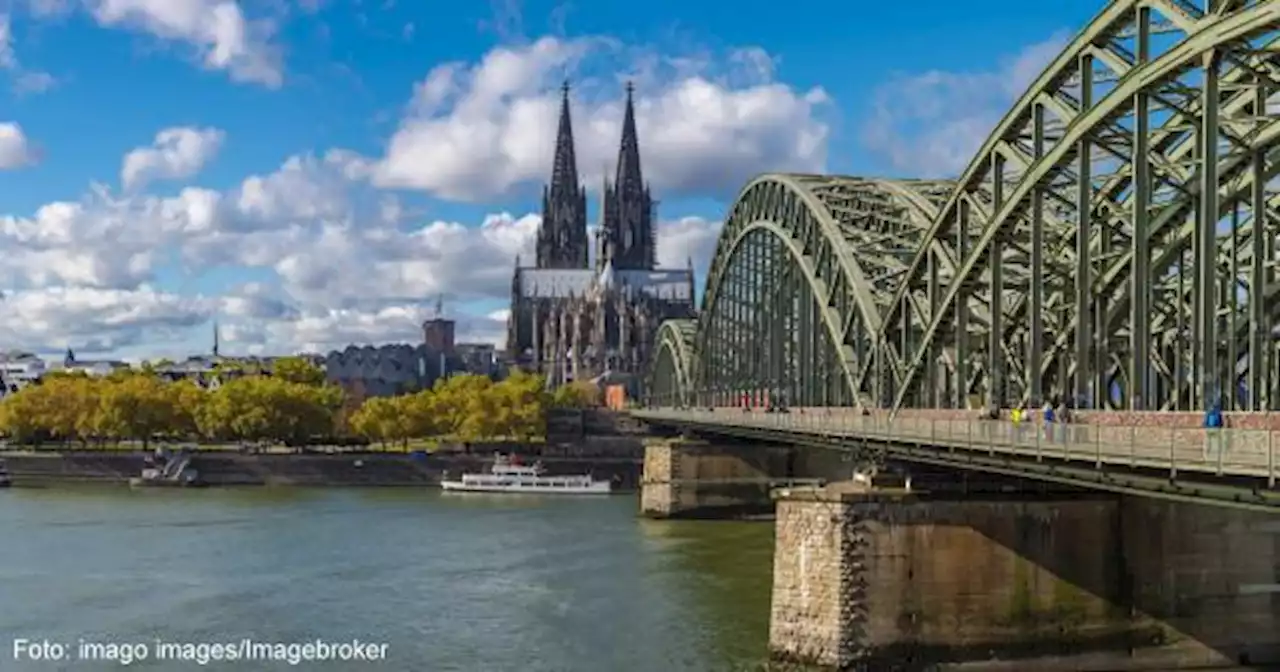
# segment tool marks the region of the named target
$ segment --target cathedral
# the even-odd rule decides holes
[[[620,149],[613,183],[603,180],[593,252],[587,224],[587,193],[578,178],[569,102],[569,87],[564,85],[551,179],[543,191],[542,218],[536,241],[536,264],[524,267],[517,258],[511,289],[511,307],[508,325],[508,350],[522,368],[542,373],[552,386],[575,380],[597,380],[634,386],[643,378],[661,321],[671,318],[686,318],[694,316],[694,275],[691,262],[685,270],[656,269],[655,209],[648,185],[643,180],[631,87],[628,83]]]

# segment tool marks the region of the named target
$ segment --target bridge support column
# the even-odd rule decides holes
[[[928,495],[827,489],[792,490],[778,501],[770,645],[776,658],[837,668],[910,669],[980,663],[981,669],[1018,670],[1166,670],[1216,665],[1280,664],[1280,520],[1263,514],[1129,497],[1101,497],[1066,501],[929,499]]]
[[[704,517],[725,517],[755,513],[766,513],[772,510],[771,487],[778,481],[789,478],[794,467],[796,449],[753,445],[724,445],[686,439],[653,440],[646,445],[641,486],[641,514],[651,518]]]

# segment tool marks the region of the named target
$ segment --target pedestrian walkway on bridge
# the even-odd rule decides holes
[[[1042,462],[1057,460],[1101,472],[1142,470],[1166,473],[1171,483],[1188,476],[1227,479],[1245,478],[1274,490],[1280,471],[1280,429],[1206,429],[1202,427],[1157,427],[1134,424],[1119,426],[1064,423],[1043,423],[1034,417],[1017,424],[1007,420],[870,415],[852,408],[813,408],[771,412],[738,408],[712,409],[651,408],[632,413],[643,420],[711,430],[749,430],[776,437],[794,436],[810,439],[819,437],[846,443],[869,442],[961,457],[979,455]]]

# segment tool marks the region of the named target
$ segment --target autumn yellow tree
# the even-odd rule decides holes
[[[302,357],[283,357],[275,360],[271,372],[272,377],[285,380],[289,382],[318,387],[325,384],[326,378],[324,370]]]
[[[574,381],[555,388],[552,393],[551,405],[558,408],[589,408],[601,405],[601,393],[598,385],[588,381]]]
[[[505,379],[486,390],[489,400],[485,407],[485,411],[492,414],[489,423],[487,438],[512,438],[522,441],[545,435],[545,427],[548,396],[545,391],[544,378],[516,370]]]
[[[382,443],[384,447],[389,443],[407,444],[408,440],[415,437],[416,418],[414,416],[415,409],[410,406],[411,396],[370,398],[352,415],[351,422],[353,429],[370,440]]]
[[[333,386],[303,384],[271,376],[248,375],[227,381],[212,392],[200,403],[194,414],[196,424],[203,435],[214,439],[286,441],[292,443],[302,443],[314,437],[327,436],[332,433],[334,412],[341,404],[341,391]]]
[[[432,410],[436,420],[436,427],[441,435],[454,437],[464,441],[477,439],[487,435],[487,423],[491,414],[488,395],[484,393],[494,384],[487,376],[465,374],[438,379],[431,390]]]
[[[30,386],[18,394],[27,393],[34,397],[35,404],[32,409],[37,425],[57,441],[87,441],[85,418],[93,413],[96,406],[96,389],[101,382],[83,374],[63,374],[46,377],[39,385]]]
[[[136,375],[93,382],[96,409],[92,411],[101,414],[90,423],[110,436],[129,439],[142,442],[145,448],[157,434],[173,432],[177,418],[177,398],[167,389],[171,386],[150,375]]]

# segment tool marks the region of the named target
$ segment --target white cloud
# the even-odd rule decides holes
[[[586,78],[575,94],[573,113],[579,167],[589,185],[595,185],[616,158],[622,117],[621,80],[626,72],[637,81],[636,109],[645,173],[657,192],[667,196],[683,193],[727,195],[753,174],[768,170],[820,171],[825,167],[828,127],[817,117],[828,96],[820,88],[801,92],[773,79],[773,61],[760,48],[735,51],[722,63],[691,57],[657,57],[651,53],[635,55],[616,69],[620,76],[597,80]],[[585,70],[622,52],[615,42],[601,38],[563,40],[547,37],[521,47],[497,47],[474,66],[458,63],[437,66],[417,85],[411,102],[373,175],[377,185],[421,189],[443,198],[476,201],[502,194],[523,183],[545,181],[550,171],[559,102],[558,83],[566,71]]]
[[[111,290],[60,287],[6,292],[0,300],[0,342],[13,345],[20,344],[51,350],[72,345],[83,352],[110,351],[139,344],[144,334],[151,343],[175,337],[178,332],[208,320],[217,302],[201,297],[182,297],[145,287],[132,290]]]
[[[13,82],[14,88],[18,93],[38,93],[49,89],[56,83],[53,77],[47,73],[24,68],[19,60],[15,49],[11,18],[8,14],[0,12],[0,72],[7,73]]]
[[[225,137],[224,131],[212,128],[175,127],[164,129],[157,133],[151,146],[135,148],[122,159],[121,182],[126,189],[133,189],[153,180],[167,180],[187,178],[196,174],[219,152]]]
[[[378,344],[392,342],[418,342],[422,338],[421,323],[433,314],[433,308],[419,304],[399,304],[372,310],[337,309],[316,311],[289,319],[232,323],[228,340],[237,347],[253,353],[280,352],[280,344],[288,344],[288,350],[302,352],[324,352],[352,345]],[[492,343],[500,346],[505,337],[505,318],[500,320],[488,315],[480,316],[452,312],[445,315],[457,321],[455,336],[458,342]]]
[[[253,21],[246,17],[240,6],[232,0],[81,0],[96,21],[104,27],[124,27],[142,30],[163,40],[187,43],[196,49],[206,69],[226,71],[234,80],[276,87],[283,81],[280,50],[273,42],[275,27],[269,20]]]
[[[0,122],[0,170],[9,170],[23,167],[34,163],[36,159],[33,148],[20,126],[13,122]]]
[[[721,228],[721,222],[698,217],[684,217],[676,220],[660,223],[657,251],[658,265],[665,268],[685,268],[691,259],[697,269],[705,268],[710,262]]]
[[[873,97],[873,107],[862,129],[864,146],[885,159],[892,169],[913,177],[952,177],[962,171],[1016,98],[1020,96],[1048,63],[1061,52],[1067,41],[1066,34],[1058,34],[1045,41],[1030,45],[1004,61],[995,70],[978,72],[954,72],[937,70],[896,77],[878,88]]]
[[[8,343],[36,348],[61,347],[68,342],[112,348],[162,340],[180,326],[212,315],[216,305],[228,348],[267,352],[336,348],[348,344],[417,340],[421,321],[432,312],[437,294],[447,294],[447,313],[459,320],[459,339],[502,342],[505,314],[490,307],[509,298],[511,272],[517,254],[531,262],[538,214],[491,213],[478,222],[423,220],[392,197],[369,190],[363,181],[368,167],[349,152],[335,151],[320,157],[305,155],[289,158],[273,173],[251,176],[226,192],[187,187],[165,197],[94,188],[81,200],[46,204],[28,217],[0,217],[0,248],[6,249],[6,265],[0,272],[0,287],[10,287],[30,317],[11,324]],[[176,258],[184,262],[191,277],[216,268],[255,268],[268,273],[272,281],[246,284],[219,298],[182,299],[150,289],[162,265]],[[691,254],[704,265],[720,224],[693,217],[660,223],[660,263],[681,268]],[[120,310],[108,314],[89,300],[120,303]],[[77,297],[56,310],[39,303],[60,301],[67,296]]]
[[[759,49],[740,50],[720,60],[629,51],[606,39],[568,40],[543,39],[527,46],[493,50],[477,67],[457,64],[435,68],[418,86],[412,104],[383,157],[368,158],[343,150],[290,157],[272,172],[249,176],[225,191],[183,186],[160,196],[143,190],[150,183],[189,178],[216,155],[225,137],[217,129],[169,128],[122,160],[120,190],[94,184],[82,198],[50,203],[25,216],[0,216],[0,246],[7,254],[0,281],[7,297],[0,341],[15,347],[155,348],[153,356],[172,353],[164,343],[218,314],[227,351],[283,352],[419,339],[421,320],[431,314],[437,294],[446,293],[448,313],[459,320],[459,339],[502,342],[511,268],[518,254],[530,262],[539,216],[523,210],[477,215],[472,221],[426,216],[408,200],[369,187],[400,184],[451,198],[476,199],[547,179],[558,95],[555,85],[563,67],[586,72],[613,55],[627,61],[606,77],[578,77],[574,113],[580,168],[591,185],[616,155],[621,117],[621,81],[635,79],[644,167],[659,199],[691,193],[727,196],[754,173],[765,170],[822,170],[828,129],[818,116],[827,99],[820,89],[800,93],[773,79],[775,62]],[[170,5],[139,0],[102,0],[91,4],[100,22],[145,27],[177,40],[218,34],[194,16],[217,4],[207,0],[180,0]],[[721,224],[695,216],[660,222],[658,262],[681,269],[692,256],[702,274]],[[258,280],[212,297],[181,290],[211,272],[241,273]],[[31,150],[15,125],[26,158]],[[195,42],[214,50],[216,39]],[[0,133],[0,161],[6,156]]]

